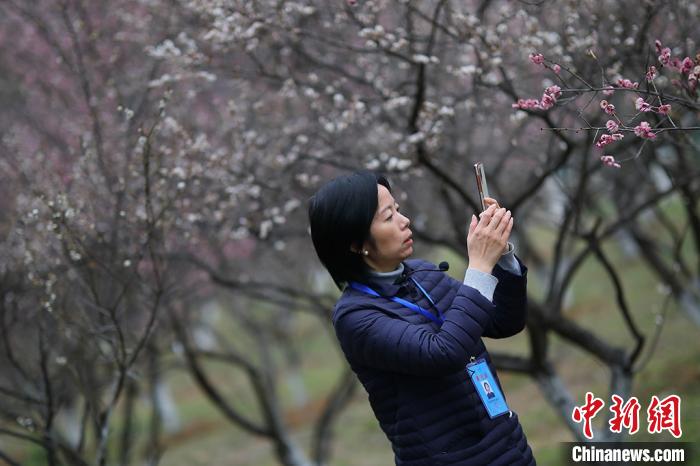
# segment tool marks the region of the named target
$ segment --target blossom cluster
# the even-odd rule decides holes
[[[693,94],[697,88],[698,80],[700,80],[700,54],[696,55],[695,60],[688,56],[681,59],[680,57],[673,57],[671,49],[662,45],[661,41],[657,39],[655,42],[655,46],[658,56],[658,60],[662,65],[676,70],[682,75],[688,75],[687,80],[688,90]],[[673,80],[674,85],[681,87],[683,83],[679,80]],[[649,80],[649,72],[646,80]]]
[[[634,89],[638,89],[640,83],[636,82],[632,82],[631,80],[621,78],[617,80],[617,85],[621,88]]]
[[[603,134],[600,138],[595,144],[596,147],[601,148],[613,142],[621,140],[625,137],[622,133],[615,133],[613,134]]]
[[[602,163],[606,166],[614,168],[621,168],[621,165],[616,161],[614,156],[610,155],[604,155],[600,158]]]
[[[556,104],[557,100],[561,95],[561,89],[558,85],[553,85],[548,87],[544,90],[542,98],[540,100],[534,99],[519,99],[516,103],[512,104],[512,108],[523,109],[530,109],[547,110],[551,108]]]
[[[600,102],[600,106],[603,111],[607,114],[611,115],[615,114],[616,107],[612,104],[610,103],[606,100],[601,100]]]
[[[599,101],[600,109],[607,115],[613,117],[604,124],[608,134],[601,135],[594,144],[599,149],[624,138],[623,132],[627,131],[644,140],[655,140],[659,131],[658,126],[663,126],[664,119],[655,127],[647,121],[635,122],[638,116],[645,113],[655,113],[661,118],[666,117],[670,119],[671,105],[662,101],[662,95],[657,92],[655,81],[663,68],[679,72],[682,78],[687,75],[687,82],[676,79],[670,80],[675,86],[684,88],[689,95],[694,96],[700,76],[700,53],[694,58],[689,57],[673,56],[671,48],[663,46],[660,40],[656,40],[655,45],[660,65],[649,65],[645,74],[646,81],[651,89],[641,90],[639,82],[619,75],[613,80],[603,83],[602,87],[595,89],[590,85],[592,91],[604,93],[605,99]],[[518,99],[511,108],[525,110],[548,110],[554,107],[562,91],[559,86],[549,86],[545,90],[541,99]],[[616,91],[633,91],[636,95],[633,100],[637,113],[628,121],[619,114],[615,105],[611,101]],[[541,53],[536,51],[529,54],[529,61],[536,65],[552,70],[558,76],[562,69],[560,65],[547,58]],[[599,158],[605,166],[620,168],[620,163],[611,155],[604,155]],[[595,59],[595,54],[589,50],[589,55]],[[619,92],[619,95],[628,95],[624,92]],[[656,97],[648,98],[649,94]],[[582,79],[577,75],[577,79]]]
[[[643,120],[639,125],[634,128],[634,134],[641,138],[652,140],[656,139],[656,135],[653,130],[649,123]]]
[[[668,115],[671,109],[671,104],[663,104],[656,107],[653,106],[647,102],[646,102],[644,98],[640,97],[635,100],[635,108],[640,112],[656,112],[663,115]]]

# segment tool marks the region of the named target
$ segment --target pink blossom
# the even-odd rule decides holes
[[[533,99],[520,99],[515,103],[512,104],[512,108],[517,109],[536,109],[547,110],[553,107],[556,103],[558,98],[561,94],[561,87],[554,85],[546,88],[540,101]]]
[[[538,109],[539,107],[539,101],[535,99],[518,99],[517,103],[512,104],[512,108],[523,109],[523,110],[528,109]]]
[[[689,73],[688,80],[688,86],[691,93],[694,92],[697,87],[698,81],[700,78],[700,65],[696,66],[695,66],[691,73]]]
[[[540,107],[541,109],[546,110],[552,107],[553,107],[556,102],[556,98],[552,95],[547,93],[544,93],[541,100]]]
[[[670,113],[671,109],[671,105],[669,104],[663,104],[658,107],[657,112],[664,115],[668,115]]]
[[[561,66],[557,64],[554,64],[552,68],[555,74],[560,74],[561,68]]]
[[[634,128],[634,131],[637,136],[641,136],[641,133],[651,131],[651,127],[648,122],[644,121],[642,121],[638,126]]]
[[[650,66],[646,74],[646,80],[650,82],[654,80],[657,76],[658,75],[656,67],[652,65],[653,66]]]
[[[542,54],[538,53],[531,53],[530,55],[529,53],[529,58],[532,62],[533,63],[537,65],[540,65],[544,63],[544,57]]]
[[[552,85],[552,86],[547,87],[543,93],[548,94],[555,98],[555,99],[561,96],[561,89],[560,87],[556,85]]]
[[[601,148],[613,142],[614,141],[611,135],[607,134],[603,134],[600,138],[595,144],[596,147]]]
[[[558,85],[553,85],[545,88],[541,101],[540,106],[544,111],[554,106],[557,101],[557,98],[561,96],[561,89]]]
[[[692,73],[689,74],[688,81],[688,85],[691,92],[695,91],[698,81],[700,78],[700,65],[694,68]]]
[[[610,105],[607,100],[601,100],[600,103],[600,108],[604,110]]]
[[[614,89],[612,86],[608,86],[603,90],[603,94],[608,97],[613,95],[614,93]]]
[[[662,48],[662,44],[659,39],[655,40],[655,46],[657,54],[661,54]]]
[[[606,114],[612,115],[615,114],[615,106],[612,104],[608,104],[605,108],[604,110]]]
[[[619,168],[622,166],[615,160],[614,156],[610,155],[602,155],[600,159],[602,163],[606,166],[615,168]]]
[[[680,66],[680,69],[681,73],[689,73],[693,68],[694,64],[693,60],[689,57],[685,57],[682,62]]]
[[[634,133],[639,137],[652,140],[656,139],[656,136],[648,122],[644,121],[634,128]]]
[[[674,57],[670,59],[669,66],[680,71],[681,69],[681,62],[680,58],[676,57]]]
[[[636,89],[638,88],[639,84],[638,82],[632,82],[631,80],[627,79],[618,79],[617,84],[621,87],[623,88]]]
[[[608,120],[606,123],[606,127],[609,132],[611,133],[615,133],[619,130],[619,126],[617,122],[613,120]]]
[[[668,65],[670,61],[671,57],[671,52],[670,48],[667,47],[662,49],[659,56],[658,55],[658,60],[664,65]]]
[[[624,138],[624,135],[621,133],[617,133],[613,134],[603,134],[595,144],[596,147],[601,148],[613,142],[618,141]]]
[[[643,112],[647,112],[651,111],[651,107],[649,103],[647,103],[642,97],[638,97],[635,102],[635,106],[636,110]]]

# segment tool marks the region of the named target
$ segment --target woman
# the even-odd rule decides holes
[[[473,215],[466,240],[469,264],[463,284],[451,278],[434,265],[422,260],[408,260],[414,250],[409,218],[401,214],[386,179],[371,172],[362,171],[334,179],[321,188],[310,200],[309,212],[312,240],[319,258],[343,292],[334,309],[333,322],[340,345],[349,363],[368,393],[371,406],[393,449],[396,465],[534,465],[535,461],[516,414],[509,409],[482,337],[503,338],[514,335],[524,329],[526,302],[526,267],[516,258],[508,241],[513,224],[511,213],[488,198],[489,207],[477,218]],[[495,395],[486,394],[484,380]]]

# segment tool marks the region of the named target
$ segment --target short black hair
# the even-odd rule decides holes
[[[384,176],[371,171],[363,170],[333,179],[320,188],[311,198],[308,211],[312,241],[319,259],[329,272],[338,288],[342,290],[344,285],[350,280],[360,280],[367,269],[366,265],[361,254],[351,251],[351,246],[361,247],[364,242],[370,238],[370,227],[377,209],[378,199],[378,185],[384,186],[391,192],[390,184]]]

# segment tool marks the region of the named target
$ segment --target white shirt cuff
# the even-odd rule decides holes
[[[466,271],[463,283],[468,286],[477,290],[487,299],[492,302],[495,289],[498,283],[498,279],[492,275],[469,267]]]
[[[508,246],[506,252],[503,253],[497,264],[498,265],[505,270],[516,275],[521,275],[522,271],[520,266],[514,254],[514,247],[512,243],[508,241]]]

